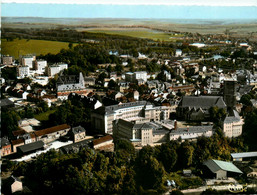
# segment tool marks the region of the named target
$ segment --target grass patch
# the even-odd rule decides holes
[[[48,121],[49,119],[49,115],[55,112],[57,110],[55,109],[51,110],[46,111],[48,112],[41,113],[37,115],[34,116],[37,120],[42,121]]]
[[[13,56],[17,59],[20,55],[33,54],[38,55],[42,54],[44,55],[50,53],[55,54],[59,53],[61,49],[67,49],[69,43],[65,42],[51,41],[41,40],[37,40],[15,39],[12,41],[7,41],[6,39],[2,39],[1,50],[3,55],[8,55]],[[74,46],[76,45],[78,44],[74,44]]]

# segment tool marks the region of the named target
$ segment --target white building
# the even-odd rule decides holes
[[[47,61],[43,60],[38,60],[36,61],[35,62],[35,70],[36,70],[38,74],[44,74],[47,66]]]
[[[32,69],[33,68],[33,64],[36,59],[36,56],[25,56],[21,58],[21,64],[24,66],[30,66],[28,67]]]
[[[242,119],[240,117],[236,111],[234,111],[234,116],[227,116],[224,121],[223,124],[223,131],[225,136],[228,137],[232,138],[233,137],[237,137],[241,135],[242,133],[242,127],[244,123]]]
[[[182,55],[182,50],[180,49],[176,49],[176,53],[175,56],[178,57]]]
[[[68,68],[68,65],[66,64],[57,64],[49,66],[48,67],[48,76],[52,77],[56,74],[57,74],[63,70]]]
[[[147,79],[147,72],[145,71],[136,71],[138,72],[134,72],[134,81],[141,79],[145,81],[146,83]]]
[[[17,72],[17,77],[20,78],[24,78],[30,76],[30,67],[28,66],[17,66],[17,70],[16,68]]]
[[[176,128],[176,129],[171,131],[170,136],[170,140],[176,140],[180,138],[183,140],[194,140],[201,136],[210,137],[213,135],[213,126],[211,125],[207,126],[192,126],[184,128]]]

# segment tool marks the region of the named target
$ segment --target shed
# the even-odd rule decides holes
[[[203,164],[207,166],[207,167],[212,173],[216,174],[216,179],[220,179],[227,178],[227,172],[235,173],[240,174],[244,173],[236,167],[233,163],[224,161],[210,159],[210,160],[204,162]]]
[[[246,158],[250,159],[255,158],[257,158],[257,151],[253,152],[249,152],[235,153],[231,153],[231,155],[233,159],[233,161],[241,161]]]
[[[44,149],[44,142],[42,141],[38,141],[36,142],[32,142],[34,143],[27,144],[17,147],[17,152],[21,155],[22,155],[34,152],[38,150],[40,150]]]

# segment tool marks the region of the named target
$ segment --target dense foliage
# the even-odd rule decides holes
[[[81,149],[78,153],[64,154],[52,150],[39,156],[35,160],[28,162],[22,162],[15,166],[14,171],[14,175],[24,175],[28,184],[32,191],[38,194],[59,194],[63,193],[76,194],[135,194],[145,192],[150,192],[161,193],[168,190],[166,183],[167,179],[174,180],[180,189],[184,189],[201,185],[202,181],[200,177],[192,178],[184,178],[174,173],[185,168],[191,168],[195,174],[201,176],[200,170],[202,166],[202,162],[210,158],[226,160],[230,160],[230,152],[240,151],[244,149],[240,139],[236,142],[220,136],[216,135],[210,138],[200,137],[196,143],[172,141],[155,147],[145,146],[137,153],[131,143],[125,140],[115,140],[115,153],[97,152],[88,148]]]

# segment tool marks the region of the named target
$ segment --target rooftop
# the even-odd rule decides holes
[[[237,158],[246,158],[253,157],[257,157],[257,152],[243,152],[241,153],[231,153],[232,158],[236,159]]]
[[[95,146],[102,143],[113,140],[112,136],[110,135],[105,136],[94,140],[93,141],[93,146]]]
[[[70,129],[70,126],[66,124],[61,124],[63,125],[60,125],[49,128],[37,131],[34,132],[36,136],[41,136],[47,134],[48,134],[62,130],[69,129]]]
[[[24,153],[32,151],[39,149],[42,149],[44,146],[44,142],[42,141],[36,141],[38,142],[34,142],[29,144],[27,144],[17,147]]]
[[[219,107],[220,108],[225,108],[226,106],[225,101],[224,103],[223,97],[219,96],[183,96],[183,97],[180,103],[179,104],[180,107],[186,107],[205,108],[209,108],[215,106]]]
[[[224,161],[210,159],[210,160],[204,162],[204,166],[205,165],[214,173],[215,173],[220,170],[229,171],[227,172],[243,173],[243,172],[236,167],[233,163]]]

